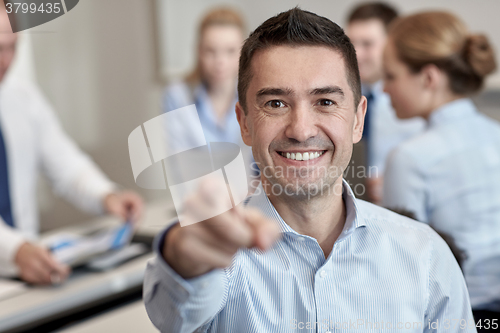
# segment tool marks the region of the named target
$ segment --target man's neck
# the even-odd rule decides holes
[[[301,234],[310,236],[316,239],[323,251],[326,259],[331,251],[335,242],[342,232],[346,218],[346,210],[342,195],[342,191],[334,190],[327,194],[312,196],[307,199],[284,195],[276,196],[272,194],[271,187],[267,180],[263,179],[263,187],[267,194],[272,204],[283,219],[292,229]],[[340,176],[335,183],[334,189],[342,189],[342,179]]]

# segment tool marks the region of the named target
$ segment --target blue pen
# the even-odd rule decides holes
[[[52,252],[54,252],[63,248],[70,246],[74,244],[74,241],[69,240],[67,241],[63,241],[54,245],[53,245],[48,249]]]
[[[129,219],[121,228],[119,228],[117,232],[114,240],[111,246],[111,249],[116,249],[122,247],[129,238],[133,228],[132,223]]]

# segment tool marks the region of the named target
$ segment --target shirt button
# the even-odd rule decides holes
[[[205,289],[209,286],[209,282],[207,281],[203,281],[201,284],[201,288],[204,289]]]
[[[305,238],[303,237],[298,237],[297,240],[301,242],[304,242],[305,240]]]
[[[327,274],[328,273],[324,270],[320,271],[320,274],[319,274],[321,278],[324,278]]]

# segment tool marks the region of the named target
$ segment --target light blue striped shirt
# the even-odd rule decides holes
[[[403,209],[413,212],[418,220],[430,224],[433,228],[451,236],[459,249],[464,250],[467,258],[462,265],[473,308],[500,311],[500,127],[498,123],[477,112],[476,108],[470,99],[460,99],[442,106],[430,115],[428,128],[426,132],[400,145],[390,156],[385,176],[383,205],[390,208]]]
[[[341,331],[382,332],[475,332],[466,286],[458,265],[445,242],[428,226],[355,198],[345,181],[343,197],[346,209],[346,220],[343,230],[327,259],[317,241],[313,238],[297,233],[285,223],[260,187],[248,202],[248,206],[258,207],[266,216],[278,223],[283,237],[267,252],[251,249],[242,249],[237,252],[230,267],[224,270],[216,270],[189,280],[183,279],[158,255],[148,263],[144,287],[144,299],[150,319],[163,332],[253,332],[257,333],[306,331],[311,332],[336,332]],[[154,251],[159,252],[165,232],[157,238]],[[460,323],[466,328],[460,331]]]

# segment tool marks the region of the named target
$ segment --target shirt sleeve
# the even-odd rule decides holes
[[[419,170],[418,165],[412,156],[399,147],[394,150],[389,156],[384,176],[382,206],[400,213],[411,213],[413,218],[421,222],[428,223],[426,201],[427,203],[425,180],[424,174]]]
[[[148,262],[144,283],[144,301],[150,319],[161,332],[174,332],[191,333],[210,322],[224,305],[228,279],[224,270],[216,269],[193,279],[184,279],[171,268],[164,259],[161,253],[166,235],[172,226],[170,226],[155,239],[154,247],[155,257]]]
[[[109,180],[91,159],[88,155],[85,154],[63,130],[51,107],[37,88],[32,86],[30,90],[30,95],[32,99],[32,112],[37,123],[39,152],[42,169],[50,181],[55,192],[81,209],[90,213],[99,214],[104,212],[102,202],[105,196],[116,189],[116,185]]]
[[[461,270],[450,249],[442,238],[432,231],[433,245],[429,260],[430,264],[429,269],[428,299],[424,325],[424,332],[476,332],[475,324],[472,313],[467,287]]]

